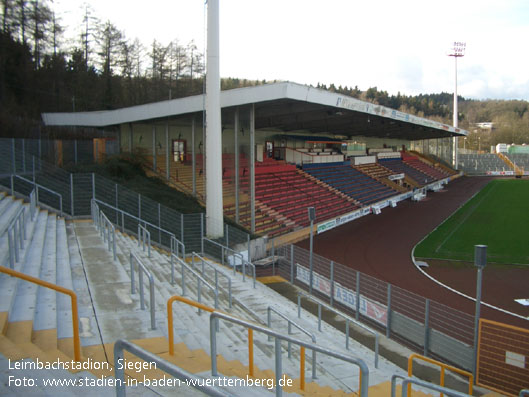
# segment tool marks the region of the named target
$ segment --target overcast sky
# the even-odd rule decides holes
[[[447,55],[454,41],[466,41],[466,55],[458,60],[458,93],[464,97],[482,99],[529,99],[529,0],[399,0],[375,0],[371,1],[341,0],[220,0],[221,77],[293,81],[302,84],[333,83],[337,85],[357,86],[362,90],[375,86],[392,94],[399,92],[408,95],[423,93],[454,92],[454,58]],[[176,38],[185,45],[192,39],[203,51],[205,36],[205,8],[203,0],[55,0],[54,5],[69,36],[76,34],[81,23],[82,3],[88,3],[100,19],[111,21],[131,39],[138,38],[147,46],[155,39],[164,44]]]

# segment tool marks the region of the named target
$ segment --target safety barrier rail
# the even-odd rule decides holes
[[[91,211],[92,217],[94,224],[98,230],[104,242],[107,242],[108,250],[113,252],[113,257],[114,261],[117,260],[116,245],[116,240],[115,227],[105,214],[100,210],[98,204],[93,200],[91,200]]]
[[[131,294],[134,295],[135,293],[134,263],[135,261],[138,266],[139,281],[140,291],[140,304],[141,310],[145,310],[144,292],[143,281],[143,272],[149,279],[150,301],[151,327],[154,331],[156,329],[155,314],[155,301],[154,282],[154,278],[152,274],[146,267],[136,253],[130,251],[130,260]]]
[[[28,275],[2,266],[0,266],[0,272],[4,273],[9,275],[56,291],[70,296],[72,309],[73,344],[74,352],[74,360],[78,362],[81,361],[81,354],[79,330],[79,323],[77,299],[77,295],[73,291],[37,278]]]
[[[147,230],[146,226],[141,225],[141,223],[138,223],[138,248],[141,245],[143,251],[145,251],[145,247],[147,244],[148,250],[148,256],[150,259],[151,255],[151,237],[150,232]]]
[[[171,248],[170,246],[170,251],[171,253],[175,253],[178,257],[181,252],[182,256],[182,259],[186,260],[185,259],[186,255],[186,251],[184,243],[179,240],[173,235],[171,235],[170,240]]]
[[[400,375],[393,375],[391,381],[391,397],[396,397],[396,393],[397,379],[402,379],[401,397],[406,397],[411,396],[411,384],[415,384],[424,388],[431,389],[429,390],[440,392],[440,396],[443,396],[443,393],[450,397],[468,397],[469,395],[464,393],[441,386],[437,385],[415,378],[407,377],[409,378],[404,377]]]
[[[233,270],[235,276],[237,269],[238,265],[242,267],[242,275],[243,281],[245,281],[246,271],[246,266],[252,267],[253,287],[256,288],[256,269],[254,264],[246,260],[243,255],[236,251],[217,242],[204,237],[201,241],[215,245],[221,249],[221,264],[224,265],[225,263],[225,257],[226,253],[231,253]],[[203,250],[202,254],[204,254],[204,248]],[[237,263],[236,257],[239,261]],[[229,260],[228,261],[228,265],[230,265]]]
[[[288,341],[300,346],[300,367],[304,362],[304,356],[305,348],[311,349],[328,356],[333,357],[357,365],[360,369],[360,388],[359,393],[360,397],[367,397],[369,384],[369,369],[363,360],[357,358],[346,356],[340,353],[321,347],[317,345],[287,336],[263,326],[246,321],[218,311],[213,311],[210,316],[210,343],[211,351],[210,356],[212,361],[211,366],[212,376],[218,376],[217,365],[217,342],[216,337],[219,318],[242,326],[248,328],[249,340],[253,340],[253,330],[275,337],[275,374],[276,396],[282,396],[281,378],[283,377],[281,354],[281,340]],[[253,365],[253,359],[250,363],[250,370]],[[253,354],[253,347],[251,352]]]
[[[17,211],[14,217],[10,222],[6,230],[8,238],[9,256],[9,264],[11,269],[14,269],[14,264],[19,261],[19,250],[24,249],[24,241],[26,238],[26,225],[25,227],[26,218],[25,214],[26,214],[24,205],[17,210]]]
[[[345,319],[346,323],[346,335],[345,342],[346,350],[349,350],[349,334],[350,322],[370,333],[374,335],[375,339],[375,368],[378,368],[379,354],[379,334],[375,331],[361,323],[343,313],[335,308],[327,304],[312,296],[302,292],[298,292],[298,318],[301,318],[301,296],[303,296],[307,299],[312,301],[318,305],[318,331],[322,332],[321,331],[321,307],[323,307],[337,315]]]
[[[212,291],[214,295],[214,300],[215,308],[218,309],[218,294],[218,281],[214,288],[208,281],[181,259],[174,254],[171,254],[171,260],[172,272],[173,274],[174,263],[173,259],[181,264],[182,286],[182,295],[186,295],[185,280],[185,270],[187,270],[197,277],[197,299],[199,303],[201,303],[202,287],[202,283]]]
[[[214,266],[197,253],[192,252],[192,266],[194,269],[195,263],[195,258],[199,259],[201,263],[201,272],[202,276],[205,276],[205,268],[206,266],[210,268],[214,271],[215,285],[216,289],[219,290],[219,274],[224,277],[227,281],[228,285],[228,292],[229,308],[232,308],[232,281],[230,277],[226,274],[219,270]]]
[[[63,198],[61,194],[54,191],[48,188],[33,181],[16,174],[13,174],[10,176],[11,180],[11,193],[14,197],[15,188],[14,190],[14,179],[17,178],[26,182],[31,185],[33,185],[36,192],[36,203],[39,204],[39,189],[43,190],[49,193],[58,197],[59,199],[59,206],[60,216],[63,217]]]
[[[159,236],[163,233],[170,237],[168,238],[174,237],[174,234],[152,223],[146,221],[138,217],[107,203],[104,202],[98,199],[92,199],[99,205],[106,207],[110,210],[117,212],[115,213],[121,215],[121,227],[119,224],[119,219],[116,220],[116,225],[121,228],[121,232],[125,232],[125,216],[126,216],[144,225],[144,227],[149,227],[153,229],[158,230]],[[119,217],[116,215],[117,218]]]
[[[215,387],[209,386],[201,379],[152,353],[126,340],[120,339],[115,342],[114,347],[114,377],[116,381],[116,397],[126,397],[126,387],[127,383],[125,380],[124,365],[120,365],[124,359],[124,352],[125,350],[132,354],[149,363],[155,363],[157,369],[161,370],[195,388],[209,396],[218,397],[229,397],[233,395]]]
[[[369,375],[369,369],[363,360],[341,354],[318,346],[312,343],[305,342],[279,333],[266,327],[237,318],[202,304],[180,296],[172,296],[167,302],[168,334],[169,354],[174,356],[174,333],[172,304],[177,301],[190,305],[211,313],[210,320],[211,371],[213,376],[218,376],[217,365],[216,333],[219,329],[218,318],[246,327],[248,330],[249,359],[248,357],[249,376],[254,376],[253,343],[253,331],[256,330],[276,338],[275,342],[276,378],[276,396],[282,396],[282,390],[279,386],[279,379],[282,375],[281,360],[281,340],[293,343],[300,346],[300,373],[304,374],[305,348],[311,349],[321,353],[359,366],[360,370],[360,397],[368,397]]]
[[[472,373],[457,368],[418,354],[411,354],[408,359],[408,376],[411,377],[413,376],[413,359],[421,360],[440,367],[441,368],[440,379],[440,386],[444,388],[445,369],[459,374],[465,376],[469,378],[469,392],[468,394],[472,395],[474,379]],[[408,394],[411,390],[411,385],[408,385]],[[444,395],[441,392],[441,397]]]
[[[29,197],[30,203],[30,212],[31,220],[33,221],[37,212],[37,206],[36,193],[36,189],[33,189],[30,193]]]
[[[288,335],[292,335],[292,325],[302,332],[310,337],[313,343],[316,343],[316,339],[315,335],[290,319],[285,315],[276,309],[268,305],[267,312],[267,326],[272,329],[271,318],[271,313],[273,312],[288,322]],[[317,380],[316,373],[316,351],[312,349],[312,378]],[[305,379],[304,378],[304,368],[300,370],[300,385],[301,390],[304,390]],[[288,358],[291,358],[291,343],[289,340],[288,345]],[[268,335],[268,341],[272,341],[272,336]]]

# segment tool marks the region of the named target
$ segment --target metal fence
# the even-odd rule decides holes
[[[464,369],[472,371],[474,356],[474,317],[439,303],[430,300],[315,254],[313,256],[312,293],[316,296],[355,318],[383,332],[388,336],[418,351],[422,351],[424,355],[449,362]],[[274,268],[274,272],[294,284],[309,291],[310,276],[309,251],[294,245],[286,245],[275,249],[278,260]]]
[[[41,159],[34,155],[35,143],[29,144],[27,140],[9,139],[0,139],[0,185],[26,196],[38,185],[45,188],[39,190],[38,202],[53,208],[59,210],[62,202],[62,209],[64,214],[76,217],[81,216],[89,216],[91,211],[91,199],[95,200],[106,216],[122,230],[135,234],[139,223],[145,226],[151,234],[153,242],[167,247],[171,246],[171,235],[184,243],[188,252],[194,251],[201,252],[201,243],[205,233],[205,213],[185,214],[165,206],[95,173],[70,173]],[[217,241],[230,247],[249,247],[250,238],[248,234],[230,225],[225,225],[225,236]]]
[[[23,168],[24,158],[34,156],[51,164],[58,165],[74,164],[93,163],[103,160],[102,156],[118,154],[119,148],[117,140],[104,139],[63,140],[41,139],[26,139],[0,138],[0,146],[4,147],[8,147],[21,155],[16,158],[16,165]]]

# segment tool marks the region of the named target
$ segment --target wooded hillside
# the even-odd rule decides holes
[[[41,128],[40,113],[112,109],[203,93],[204,55],[193,42],[182,43],[176,38],[166,44],[156,41],[145,45],[138,39],[127,38],[124,32],[110,21],[100,21],[87,4],[82,20],[76,22],[80,28],[78,36],[69,41],[63,36],[64,28],[55,14],[50,0],[0,0],[0,16],[2,24],[0,34],[0,136],[31,137]],[[459,97],[460,127],[469,130],[470,134],[465,143],[460,144],[476,150],[480,144],[483,150],[497,143],[529,143],[529,103],[524,101],[472,100]],[[364,90],[333,85],[327,86],[318,84],[317,87],[344,94],[416,115],[451,124],[453,95],[449,93],[408,96],[404,94],[391,95],[374,87]],[[238,78],[224,78],[222,82],[222,90],[268,83],[264,80],[254,81]],[[494,122],[494,130],[489,134],[475,127],[480,122]]]

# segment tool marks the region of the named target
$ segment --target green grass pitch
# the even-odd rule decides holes
[[[488,262],[504,264],[529,264],[529,180],[514,179],[508,180],[498,180],[492,181],[481,191],[450,217],[415,248],[415,256],[419,258],[430,258],[454,260],[473,261],[474,253],[474,245],[483,244],[488,246],[487,253]]]

